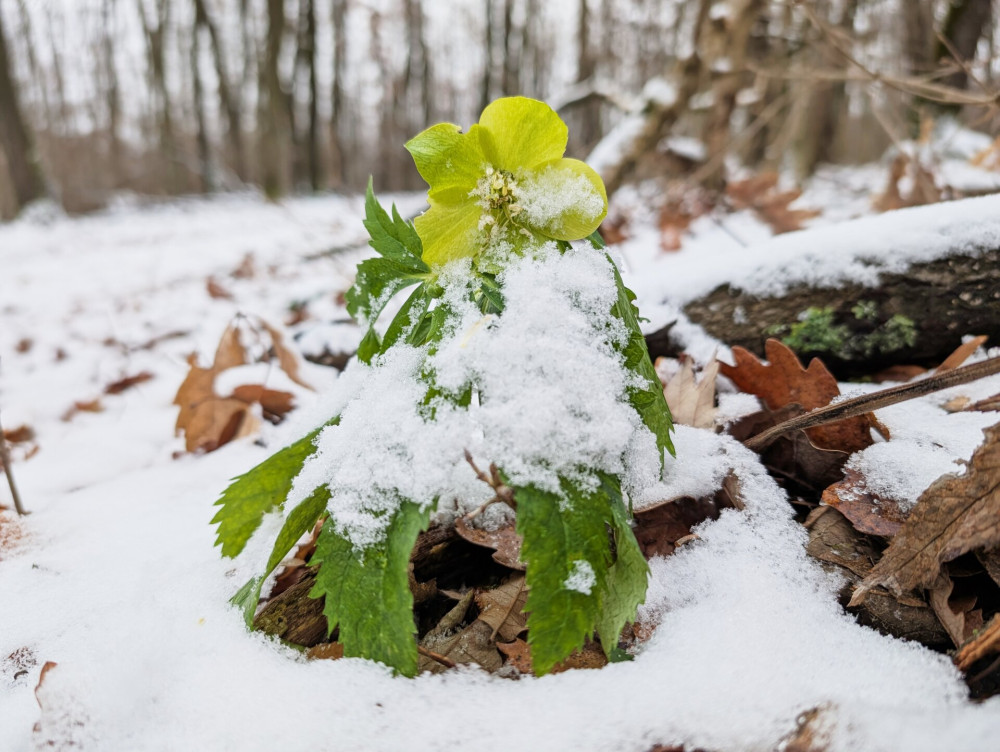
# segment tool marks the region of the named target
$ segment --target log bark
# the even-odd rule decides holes
[[[761,356],[767,337],[779,337],[804,357],[819,357],[840,377],[874,372],[893,364],[937,365],[960,344],[963,335],[988,335],[992,344],[1000,344],[1000,247],[952,255],[913,265],[903,273],[882,274],[878,286],[870,287],[854,284],[825,288],[797,285],[780,297],[759,297],[747,293],[735,285],[726,284],[684,307],[686,315],[713,336],[730,345],[739,345]]]

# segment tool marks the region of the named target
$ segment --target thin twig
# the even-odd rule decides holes
[[[478,468],[468,448],[463,454],[467,462],[471,467],[479,480],[490,486],[495,491],[495,496],[485,503],[464,517],[469,518],[473,517],[492,504],[498,502],[504,503],[516,510],[516,501],[513,490],[503,482],[495,462],[490,464],[490,476]]]
[[[4,470],[11,493],[17,514],[23,516],[27,514],[22,505],[21,500],[14,478],[12,468],[12,464],[5,436],[3,431],[2,424],[0,424],[0,465]]]
[[[417,647],[418,653],[426,657],[435,661],[448,668],[455,668],[458,664],[440,653],[438,653],[430,650],[422,646],[418,645]]]
[[[983,96],[975,96],[963,90],[925,80],[888,75],[872,70],[855,56],[843,41],[839,32],[831,27],[812,10],[804,0],[791,0],[793,5],[800,8],[812,24],[818,29],[837,52],[874,82],[878,82],[903,93],[920,97],[927,100],[946,104],[961,105],[976,105],[997,108],[1000,104],[1000,96],[997,92],[987,91]]]
[[[935,374],[928,378],[826,406],[783,422],[748,439],[744,443],[751,451],[760,452],[782,435],[791,431],[811,428],[843,420],[952,387],[972,382],[1000,372],[1000,356]]]

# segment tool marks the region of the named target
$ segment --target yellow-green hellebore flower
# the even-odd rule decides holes
[[[429,185],[429,210],[414,221],[423,245],[423,261],[432,266],[486,252],[500,258],[531,243],[550,239],[567,241],[585,238],[596,230],[607,213],[607,196],[600,175],[582,161],[563,158],[568,138],[568,127],[547,104],[523,96],[498,99],[484,109],[478,122],[465,133],[455,124],[441,123],[422,132],[406,144],[422,177]]]

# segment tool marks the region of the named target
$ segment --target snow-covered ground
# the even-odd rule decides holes
[[[252,197],[229,197],[40,223],[23,221],[0,228],[0,409],[6,429],[28,424],[35,430],[38,453],[14,465],[29,516],[18,521],[9,510],[0,515],[0,750],[272,750],[647,750],[657,743],[725,750],[771,750],[795,727],[797,715],[818,706],[830,750],[989,750],[1000,734],[1000,697],[976,706],[967,701],[963,682],[947,657],[859,626],[836,604],[837,583],[804,553],[805,534],[782,494],[749,451],[725,436],[679,426],[663,493],[713,493],[731,468],[740,475],[747,508],[699,528],[700,540],[652,563],[653,576],[643,618],[660,626],[633,662],[513,682],[468,669],[408,680],[363,660],[305,661],[297,652],[247,631],[228,599],[249,574],[214,549],[213,502],[229,480],[327,417],[322,406],[336,393],[336,371],[306,364],[302,374],[318,391],[296,390],[299,407],[284,424],[249,437],[202,456],[180,455],[172,399],[188,369],[187,354],[198,351],[204,363],[237,311],[282,324],[294,302],[309,301],[314,316],[332,320],[346,316],[336,296],[350,284],[359,251],[330,255],[322,252],[363,243],[360,200],[327,197],[270,205]],[[675,315],[683,295],[720,278],[719,269],[745,278],[754,264],[784,269],[794,236],[735,251],[710,231],[677,255],[658,254],[656,237],[639,231],[621,251],[648,315]],[[909,449],[898,462],[915,462],[943,435],[954,458],[970,456],[980,428],[996,423],[996,413],[949,415],[936,407],[959,392],[977,398],[1000,392],[996,378],[879,413]],[[969,230],[969,215],[1000,217],[996,198],[939,208],[917,228],[912,213],[796,237],[808,240],[816,265],[847,236],[860,245],[909,227],[913,253],[925,253],[934,239]],[[102,395],[107,384],[146,370],[155,377],[119,395]],[[60,419],[73,404],[99,398],[103,409]],[[357,335],[347,326],[320,329],[334,346]],[[681,325],[702,359],[714,344]],[[1000,235],[1000,219],[971,228],[993,239]],[[232,301],[207,294],[209,276],[232,295]],[[254,276],[231,276],[252,253]],[[56,662],[35,697],[42,665]],[[417,210],[420,197],[402,197],[403,209]]]

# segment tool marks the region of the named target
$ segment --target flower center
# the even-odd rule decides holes
[[[486,165],[483,177],[478,180],[476,187],[469,195],[478,198],[478,205],[483,209],[479,224],[479,230],[488,229],[492,232],[497,228],[513,222],[523,209],[519,202],[520,192],[517,181],[512,173]]]

